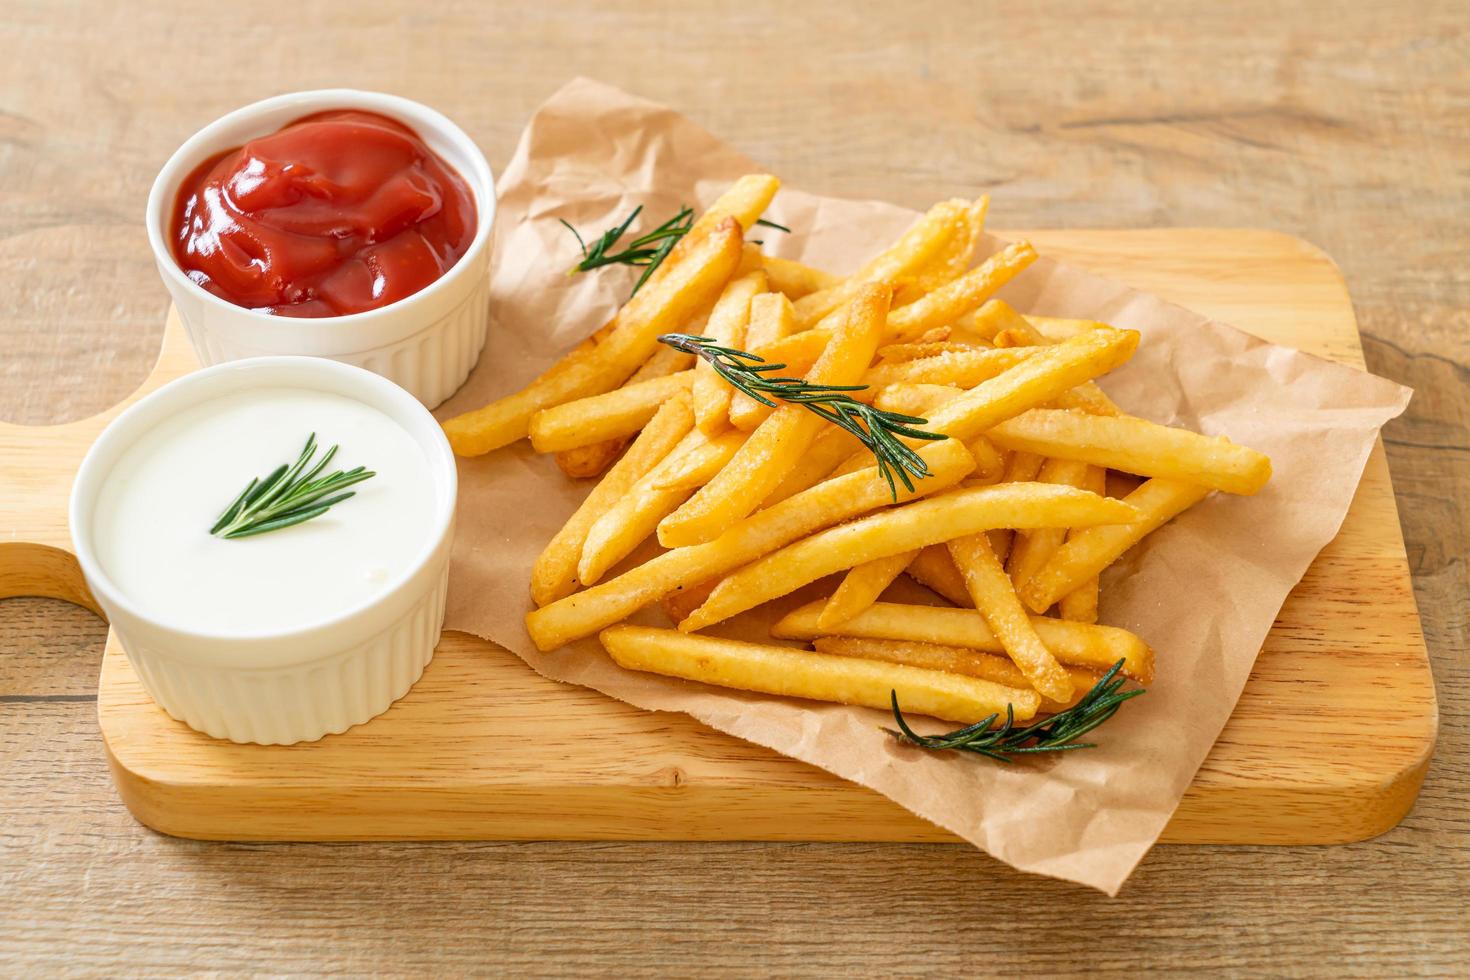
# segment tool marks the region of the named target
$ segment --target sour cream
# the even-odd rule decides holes
[[[423,558],[434,532],[435,488],[428,460],[418,442],[388,415],[353,397],[302,388],[262,387],[230,392],[185,408],[153,427],[121,454],[99,490],[93,515],[93,544],[99,564],[118,588],[146,616],[186,629],[213,634],[264,635],[313,624],[360,607],[385,593]],[[312,431],[322,452],[336,444],[340,448],[325,472],[363,465],[378,475],[353,487],[357,494],[306,523],[254,536],[227,540],[208,533],[221,513],[251,481],[295,460]]]

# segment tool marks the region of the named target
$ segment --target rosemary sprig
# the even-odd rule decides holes
[[[334,444],[314,466],[311,461],[318,447],[312,432],[295,464],[283,464],[263,479],[253,479],[226,509],[210,529],[210,534],[226,538],[237,538],[269,532],[305,522],[323,514],[332,506],[354,496],[355,492],[338,492],[377,475],[361,466],[348,471],[338,471],[318,479],[318,475],[336,454],[338,447]]]
[[[640,205],[619,225],[607,230],[589,247],[577,230],[563,219],[558,219],[578,240],[584,258],[568,270],[568,275],[588,271],[608,265],[620,264],[644,268],[643,273],[635,284],[630,296],[635,295],[655,269],[660,265],[677,243],[693,227],[694,213],[690,207],[682,207],[677,214],[653,230],[632,240],[620,251],[612,251],[643,209]]]
[[[621,224],[607,230],[589,247],[578,231],[564,219],[557,219],[577,238],[583,258],[566,271],[568,276],[613,264],[620,264],[644,268],[633,288],[630,297],[636,294],[650,276],[662,263],[675,246],[693,227],[694,213],[690,207],[682,207],[677,214],[650,232],[632,240],[620,251],[612,251],[642,211],[640,204]],[[756,224],[790,233],[789,227],[764,219],[758,219]]]
[[[926,461],[898,437],[940,441],[945,435],[912,427],[925,424],[926,419],[885,411],[852,398],[849,392],[866,390],[866,385],[827,385],[810,383],[801,378],[770,376],[787,365],[768,362],[749,352],[717,345],[713,338],[671,332],[658,338],[662,343],[702,358],[731,386],[767,406],[777,407],[773,398],[802,406],[853,434],[875,456],[879,470],[897,500],[895,473],[907,491],[915,489],[911,477],[923,479],[930,474]]]
[[[1082,743],[1075,740],[1096,728],[1114,715],[1124,701],[1146,692],[1143,688],[1119,691],[1126,679],[1118,676],[1124,661],[1120,660],[1088,693],[1071,708],[1023,728],[1014,728],[1013,712],[1008,704],[1005,724],[992,730],[990,726],[999,718],[998,712],[975,724],[943,735],[921,736],[911,730],[901,713],[896,692],[892,692],[892,709],[899,731],[887,730],[896,738],[925,749],[967,751],[1006,763],[1019,755],[1066,751],[1096,747],[1096,743]]]

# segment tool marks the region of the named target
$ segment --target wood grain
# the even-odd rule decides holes
[[[1470,48],[1462,3],[1029,3],[908,3],[887,9],[831,3],[495,5],[455,0],[409,8],[371,0],[297,5],[290,33],[257,21],[252,8],[6,0],[0,7],[0,353],[0,419],[40,425],[84,418],[120,400],[147,375],[168,301],[152,272],[139,217],[152,174],[183,137],[220,112],[271,93],[330,84],[368,85],[426,100],[455,116],[498,164],[506,160],[528,112],[572,73],[590,74],[676,106],[804,189],[923,205],[941,195],[993,191],[995,224],[1013,227],[1270,226],[1306,237],[1334,256],[1350,285],[1370,369],[1416,387],[1415,401],[1384,439],[1442,708],[1440,745],[1417,806],[1401,826],[1373,842],[1333,848],[1167,847],[1156,849],[1116,901],[1005,869],[967,848],[934,845],[518,844],[210,845],[164,838],[138,827],[115,798],[106,770],[92,703],[105,628],[88,612],[48,599],[0,601],[0,969],[7,973],[381,972],[777,974],[1190,971],[1238,975],[1447,976],[1470,970],[1462,885],[1470,873],[1470,723],[1470,521],[1470,279],[1462,259],[1470,238]]]
[[[286,747],[234,746],[208,739],[167,718],[151,701],[116,640],[109,639],[100,682],[99,720],[120,794],[136,816],[153,828],[191,838],[268,840],[540,838],[942,841],[954,839],[872,792],[680,717],[654,715],[538,677],[511,654],[471,636],[451,635],[412,693],[374,723],[315,744]],[[1338,536],[1311,568],[1282,611],[1234,716],[1175,814],[1164,840],[1200,843],[1340,843],[1376,835],[1399,821],[1417,795],[1435,738],[1436,705],[1386,468],[1378,451]],[[1362,364],[1355,325],[1342,281],[1328,258],[1299,240],[1276,232],[1180,229],[1148,231],[1018,231],[1051,257],[1124,278],[1192,308],[1230,314],[1243,329],[1347,363]],[[0,499],[35,506],[0,512],[0,534],[19,521],[20,537],[56,544],[65,518],[54,505],[102,420],[43,429],[0,425],[0,454],[29,460],[21,486],[0,477]],[[194,366],[181,327],[171,315],[158,367],[141,390]],[[1296,734],[1288,747],[1280,744],[1281,716],[1295,718]],[[591,738],[601,746],[594,760],[575,750]],[[1365,711],[1376,719],[1373,735],[1356,730]],[[1371,582],[1371,615],[1359,591]],[[0,550],[0,586],[7,555]]]

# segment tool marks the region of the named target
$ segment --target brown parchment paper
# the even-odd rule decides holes
[[[589,490],[522,444],[460,463],[460,499],[446,625],[506,646],[547,677],[588,686],[645,709],[676,711],[874,789],[1017,868],[1084,883],[1113,895],[1157,838],[1230,714],[1276,613],[1315,555],[1337,533],[1380,426],[1403,410],[1411,392],[1395,383],[1263,341],[1129,288],[1043,258],[1001,294],[1024,312],[1099,319],[1143,332],[1139,353],[1102,383],[1119,404],[1141,416],[1231,438],[1272,455],[1275,475],[1258,497],[1213,496],[1146,540],[1105,575],[1100,621],[1134,630],[1158,651],[1157,681],[1107,725],[1099,749],[1067,755],[1044,765],[1005,765],[900,746],[879,728],[890,721],[883,712],[733,692],[619,669],[592,638],[550,655],[537,652],[524,631],[530,569],[538,553]],[[596,234],[640,203],[659,221],[682,204],[707,205],[734,177],[763,169],[672,110],[580,78],[566,85],[535,113],[500,181],[492,295],[492,331],[478,370],[438,415],[447,417],[519,388],[602,323],[626,296],[634,273],[619,267],[567,278],[576,246],[557,218]],[[883,203],[822,198],[784,186],[768,216],[793,228],[793,234],[765,233],[765,249],[837,272],[849,272],[913,221],[913,212]],[[773,612],[757,610],[735,632],[746,633],[773,621]],[[1004,244],[989,237],[980,249],[987,255]],[[950,188],[935,186],[933,199],[951,197]],[[643,621],[668,623],[648,609]]]

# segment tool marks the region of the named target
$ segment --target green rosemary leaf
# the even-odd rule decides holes
[[[908,428],[928,420],[887,412],[854,399],[849,393],[867,389],[865,385],[821,385],[798,378],[768,376],[770,372],[786,367],[782,364],[769,364],[755,354],[716,344],[712,338],[679,333],[661,334],[658,341],[706,361],[730,385],[758,402],[774,408],[777,400],[802,406],[851,434],[871,452],[896,501],[900,481],[908,492],[914,489],[912,478],[923,479],[931,474],[924,459],[895,435],[902,434],[930,440],[946,439],[943,434]]]
[[[377,475],[361,466],[317,478],[329,461],[335,457],[338,447],[333,445],[318,462],[313,463],[317,448],[315,433],[311,433],[294,464],[280,466],[264,479],[253,479],[225,510],[210,529],[209,534],[229,539],[251,536],[299,524],[323,514],[332,506],[354,496],[355,492],[338,493],[346,488]]]
[[[992,728],[999,716],[995,714],[977,723],[943,735],[923,736],[914,732],[902,715],[896,691],[891,692],[892,709],[898,729],[888,731],[898,739],[921,748],[936,751],[965,751],[1003,762],[1011,762],[1017,756],[1095,748],[1096,744],[1076,741],[1114,716],[1125,701],[1145,693],[1144,689],[1120,690],[1126,680],[1119,674],[1124,663],[1121,659],[1075,705],[1057,714],[1019,729],[1014,727],[1014,713],[1008,705],[1005,724]]]
[[[783,232],[790,233],[791,228],[767,219],[761,218],[754,223],[757,225],[772,228]]]
[[[568,275],[588,271],[608,265],[620,264],[644,269],[629,296],[635,295],[667,257],[678,242],[693,227],[694,213],[690,207],[681,207],[677,214],[652,230],[632,240],[620,251],[613,251],[643,209],[640,204],[620,224],[604,232],[589,249],[578,231],[563,219],[557,219],[575,235],[583,257],[568,270]]]

